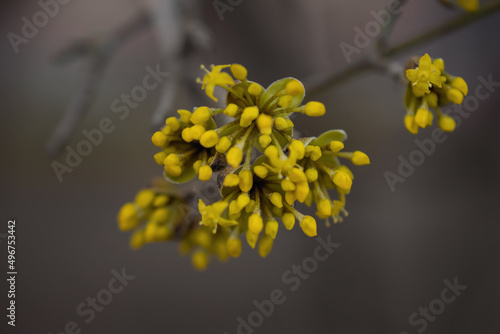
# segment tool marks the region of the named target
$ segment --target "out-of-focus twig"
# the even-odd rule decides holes
[[[88,57],[90,65],[89,72],[81,89],[76,95],[66,110],[64,115],[61,119],[46,145],[47,152],[52,156],[58,155],[86,114],[90,109],[97,95],[99,86],[105,73],[105,69],[110,59],[116,52],[116,51],[141,30],[149,25],[149,15],[146,13],[141,13],[137,18],[105,36],[93,37],[76,42],[58,53],[53,59],[58,63],[65,63],[81,57]]]
[[[471,13],[467,13],[424,32],[418,35],[392,47],[384,47],[389,35],[390,31],[383,34],[385,41],[380,43],[375,43],[375,47],[367,53],[369,55],[354,62],[343,69],[326,75],[321,79],[312,79],[310,84],[312,88],[308,90],[310,94],[316,94],[327,89],[332,88],[366,71],[379,69],[385,67],[390,67],[390,63],[387,60],[423,43],[443,36],[500,10],[500,1],[495,1],[481,7],[478,11]],[[380,50],[379,46],[383,47]],[[376,57],[373,56],[376,52]]]

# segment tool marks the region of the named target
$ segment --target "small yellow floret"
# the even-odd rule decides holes
[[[264,114],[260,114],[257,119],[256,123],[259,130],[262,135],[271,135],[273,126],[274,125],[273,123],[274,119],[270,115]]]
[[[415,116],[415,122],[419,127],[424,128],[428,125],[429,122],[430,112],[428,109],[420,108],[417,112]]]
[[[206,165],[205,166],[201,166],[199,169],[199,180],[203,181],[207,181],[210,180],[211,177],[213,172],[210,166]]]
[[[125,232],[133,229],[138,226],[139,221],[137,208],[134,203],[125,203],[121,208],[118,214],[118,222],[120,230]]]
[[[317,226],[316,222],[314,218],[310,216],[306,216],[300,221],[300,226],[303,231],[307,236],[312,237],[316,236],[317,234]]]
[[[286,89],[285,87],[286,93],[287,94],[292,96],[296,96],[304,94],[305,90],[304,87],[300,81],[293,79],[286,84]]]
[[[150,190],[144,189],[146,190],[142,190],[138,193],[137,194],[135,198],[135,202],[138,206],[142,208],[146,208],[150,206],[154,200],[155,194],[152,190]]]
[[[251,107],[247,107],[244,109],[240,119],[240,126],[243,127],[249,127],[252,123],[259,115],[259,111],[258,107],[252,106]]]
[[[275,220],[271,220],[267,222],[266,221],[265,230],[265,234],[270,237],[270,238],[275,239],[277,234],[279,225],[277,221]]]
[[[238,108],[239,107],[235,104],[231,103],[225,108],[223,113],[228,116],[233,117],[237,114]]]
[[[270,198],[271,203],[276,206],[276,207],[281,208],[283,207],[282,196],[279,192],[273,192]]]
[[[200,125],[206,123],[211,117],[211,113],[209,108],[205,106],[203,106],[196,109],[195,110],[191,116],[190,119],[191,122],[196,125]]]
[[[355,151],[353,154],[351,161],[354,163],[352,164],[359,166],[366,165],[370,164],[370,160],[368,156],[364,153],[360,151]]]
[[[225,136],[219,139],[215,147],[218,153],[225,153],[229,149],[231,145],[231,141],[229,137]]]
[[[258,235],[252,233],[249,229],[246,234],[246,238],[247,242],[250,246],[251,248],[255,248],[258,239]]]
[[[318,212],[323,216],[330,216],[332,212],[332,205],[329,199],[324,198],[319,201],[317,207]]]
[[[291,230],[294,227],[296,218],[295,217],[292,213],[285,213],[282,217],[282,221],[284,225],[287,230]]]
[[[308,182],[313,182],[317,180],[319,175],[318,176],[318,172],[316,168],[310,168],[305,171]]]
[[[350,190],[352,186],[352,180],[348,174],[342,171],[337,171],[333,177],[332,179],[335,184],[336,185],[340,188],[344,190]]]
[[[215,146],[217,143],[219,139],[217,132],[213,130],[209,130],[209,131],[204,132],[200,139],[200,144],[206,148],[210,148]]]
[[[254,173],[260,178],[262,179],[266,178],[268,174],[268,170],[265,166],[259,165],[258,165],[253,168]]]
[[[413,115],[409,115],[409,114],[405,116],[404,120],[405,126],[408,131],[413,134],[417,134],[418,132],[418,126],[415,121],[415,116]]]
[[[264,148],[266,148],[272,141],[272,139],[270,135],[260,135],[258,139],[260,145]]]
[[[201,136],[205,133],[206,129],[201,125],[195,125],[190,128],[192,137],[195,140],[200,140]]]
[[[186,123],[186,124],[189,123],[191,116],[192,115],[190,111],[184,109],[180,109],[177,111],[180,116],[181,122]]]
[[[208,254],[205,252],[200,250],[193,253],[192,258],[192,264],[197,270],[202,271],[206,270],[209,261]]]
[[[181,136],[184,141],[188,142],[188,143],[193,141],[194,138],[193,137],[192,133],[191,128],[184,128],[182,131]]]
[[[344,147],[344,143],[340,141],[331,141],[330,144],[330,148],[333,153],[337,153],[343,149]]]
[[[239,181],[239,176],[235,174],[228,174],[224,179],[223,185],[226,187],[234,187],[238,185],[240,180]]]
[[[231,257],[236,258],[240,256],[242,251],[242,243],[241,239],[237,238],[228,238],[227,243],[227,248],[228,252]]]
[[[248,227],[251,232],[255,234],[259,234],[262,230],[264,226],[263,223],[262,217],[258,214],[257,213],[253,213],[249,218],[248,223]]]
[[[267,255],[271,252],[273,244],[273,239],[267,236],[263,236],[259,242],[258,251],[259,255],[263,258],[267,257]]]
[[[244,170],[239,173],[240,182],[239,185],[241,191],[244,192],[248,192],[252,189],[253,185],[253,173],[248,170]]]
[[[245,80],[246,78],[248,73],[246,68],[243,66],[239,64],[233,64],[230,66],[230,70],[234,77],[235,78],[241,81]]]
[[[451,116],[442,114],[438,119],[438,124],[441,129],[446,132],[452,132],[454,131],[456,127],[456,123],[454,119]]]
[[[163,132],[159,131],[158,131],[153,134],[152,139],[153,144],[158,147],[162,147],[166,142],[167,141],[167,137]]]
[[[171,131],[176,131],[180,128],[180,124],[179,120],[175,117],[170,117],[166,119],[166,125],[170,127]]]
[[[248,89],[248,93],[252,95],[257,96],[261,94],[263,90],[261,86],[259,84],[253,83],[249,85]]]
[[[228,163],[229,164],[233,167],[236,168],[240,165],[243,158],[243,154],[242,150],[238,147],[235,146],[230,148],[226,155],[226,159]]]
[[[318,117],[322,116],[326,113],[326,109],[324,104],[320,102],[312,101],[307,103],[305,107],[305,111],[306,115],[313,117]]]
[[[283,108],[290,108],[291,104],[292,104],[293,98],[291,95],[283,95],[285,96],[281,96],[278,101],[278,105]]]

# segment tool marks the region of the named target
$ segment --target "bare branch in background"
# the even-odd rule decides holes
[[[57,63],[66,63],[82,57],[89,57],[90,69],[82,88],[76,95],[66,110],[57,127],[46,145],[46,150],[51,156],[55,156],[59,154],[87,113],[91,108],[95,99],[107,65],[109,61],[118,49],[144,28],[149,25],[149,16],[145,13],[141,13],[137,18],[121,27],[111,34],[97,37],[93,37],[76,42],[56,55],[54,59]]]

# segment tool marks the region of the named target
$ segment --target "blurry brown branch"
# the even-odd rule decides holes
[[[383,68],[387,69],[389,65],[387,59],[398,55],[425,42],[441,37],[500,10],[500,1],[495,1],[481,7],[477,12],[464,14],[458,17],[426,31],[420,34],[392,47],[387,47],[387,42],[393,27],[395,20],[388,25],[388,29],[384,30],[380,38],[369,51],[366,56],[356,61],[344,68],[333,73],[328,74],[319,79],[314,79],[310,81],[311,89],[309,89],[310,94],[316,94],[327,89],[332,88],[360,74],[370,70],[379,70]]]
[[[47,143],[46,148],[47,152],[52,156],[58,155],[86,114],[90,110],[99,90],[97,90],[104,76],[105,70],[109,60],[111,59],[118,49],[144,28],[148,26],[150,21],[149,15],[145,13],[141,13],[138,17],[122,26],[112,33],[102,36],[88,38],[74,43],[57,54],[54,58],[56,63],[66,63],[82,57],[88,58],[90,64],[90,68],[82,88],[74,97]]]

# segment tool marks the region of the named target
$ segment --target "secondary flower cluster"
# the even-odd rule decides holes
[[[468,94],[468,87],[463,78],[454,76],[446,72],[443,59],[438,58],[433,60],[427,53],[418,60],[418,66],[416,60],[411,61],[406,72],[406,76],[409,81],[405,95],[404,101],[406,110],[406,115],[404,119],[405,126],[410,133],[417,134],[419,128],[424,128],[432,125],[434,116],[430,109],[434,109],[438,118],[438,125],[443,131],[452,132],[456,126],[455,120],[441,111],[440,107],[450,103],[459,104],[463,104],[464,96]]]
[[[165,127],[153,134],[152,143],[162,150],[154,156],[156,162],[164,168],[165,179],[178,183],[184,183],[196,177],[202,181],[209,181],[216,172],[221,199],[213,203],[206,203],[200,199],[198,205],[200,226],[196,228],[189,224],[188,233],[176,234],[181,241],[181,251],[194,250],[193,263],[197,269],[204,269],[211,255],[215,254],[222,260],[239,256],[242,250],[241,236],[245,236],[247,243],[265,258],[271,250],[281,221],[286,229],[291,230],[297,221],[305,234],[312,237],[317,235],[316,219],[300,212],[296,207],[297,202],[315,206],[317,218],[338,222],[348,214],[345,210],[345,198],[352,186],[353,174],[339,159],[348,159],[355,165],[366,165],[370,163],[368,156],[360,151],[344,152],[344,142],[347,137],[343,130],[331,130],[316,138],[293,138],[294,124],[289,116],[298,113],[314,117],[323,116],[327,110],[321,102],[312,102],[301,105],[305,92],[303,84],[297,79],[287,78],[275,82],[266,89],[257,83],[247,80],[247,70],[239,64],[212,66],[211,71],[202,66],[206,74],[199,81],[209,97],[218,102],[214,94],[215,87],[223,87],[227,92],[224,108],[196,107],[192,111],[178,110],[179,116],[167,118]],[[146,203],[141,200],[125,205],[119,215],[119,222],[123,230],[137,228],[139,219],[147,222],[144,228],[135,232],[130,243],[133,248],[145,242],[168,240],[181,227],[187,224],[173,218],[167,221],[163,216],[162,225],[153,217],[158,209],[155,205],[158,194],[151,190],[145,190],[152,198]],[[225,125],[218,127],[215,121],[217,114],[230,119]],[[175,213],[180,203],[165,202],[169,212]],[[159,226],[162,232],[154,232]],[[138,198],[145,196],[139,193]]]

